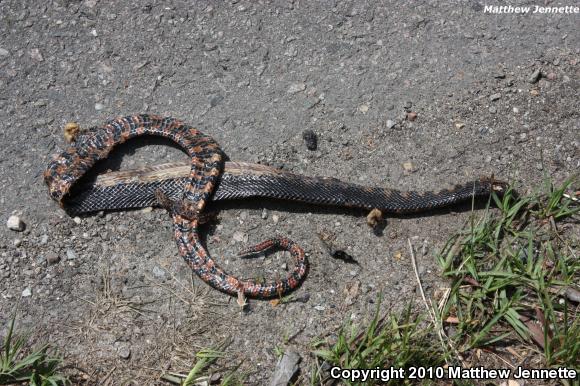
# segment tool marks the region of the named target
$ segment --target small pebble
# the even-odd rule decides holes
[[[364,114],[364,113],[368,112],[369,108],[370,107],[366,104],[363,104],[358,107],[358,110]]]
[[[48,235],[44,234],[46,235],[42,235],[40,240],[40,244],[43,245],[48,243],[48,239],[49,239]]]
[[[7,56],[9,55],[9,51],[3,48],[0,48],[0,56]]]
[[[317,149],[317,137],[316,133],[312,130],[309,129],[304,131],[303,130],[302,137],[305,142],[307,149],[313,151]]]
[[[95,110],[99,111],[104,109],[104,105],[101,103],[96,103],[94,106]]]
[[[493,114],[497,113],[497,108],[495,106],[491,106],[489,109],[489,112]]]
[[[22,243],[22,240],[17,238],[18,239],[14,239],[13,244],[16,247],[20,247]]]
[[[268,217],[268,211],[264,208],[262,211],[261,218],[263,219],[267,219]]]
[[[29,51],[29,54],[32,59],[36,61],[41,62],[44,60],[43,57],[38,48],[34,48]]]
[[[36,107],[43,107],[47,105],[47,100],[45,99],[40,99],[36,101],[32,104]]]
[[[303,83],[292,83],[287,90],[287,93],[292,94],[294,94],[305,90],[306,89],[306,85]]]
[[[418,114],[415,112],[409,112],[406,117],[408,121],[412,122],[416,120]]]
[[[22,297],[30,297],[32,295],[32,291],[31,288],[28,287],[26,288],[22,291]]]
[[[210,107],[212,107],[212,108],[218,105],[224,98],[223,96],[218,94],[211,97],[209,103],[210,103]]]
[[[490,100],[493,101],[499,100],[501,98],[501,94],[499,93],[495,93],[490,96]]]
[[[456,130],[457,129],[463,129],[461,128],[465,127],[465,124],[461,122],[459,122],[455,123]]]
[[[66,251],[66,255],[68,260],[73,260],[77,258],[77,256],[74,251],[73,249],[69,248]]]
[[[386,121],[386,127],[387,129],[391,129],[397,124],[394,121],[389,119],[389,120]]]
[[[547,79],[551,81],[554,81],[557,77],[555,73],[552,72],[547,75]]]
[[[240,231],[236,231],[233,235],[233,239],[237,242],[243,242],[247,241],[248,237],[245,233]]]
[[[310,298],[310,294],[308,293],[306,293],[301,296],[300,296],[295,299],[297,302],[306,303],[308,302]]]
[[[404,162],[403,165],[403,169],[407,172],[412,172],[414,170],[414,166],[412,162]]]
[[[291,380],[295,377],[299,370],[299,363],[301,358],[297,353],[289,351],[285,351],[283,355],[279,360],[277,364],[273,375],[268,383],[269,386],[283,386],[287,385],[292,384]]]
[[[513,111],[514,114],[519,114],[519,109],[516,107],[514,107],[512,111]]]
[[[565,292],[566,297],[570,300],[577,303],[580,303],[580,291],[577,290],[571,287],[568,287]]]
[[[537,82],[540,79],[541,75],[541,70],[538,68],[529,76],[528,81],[529,83],[533,84]]]
[[[529,91],[530,95],[534,96],[538,96],[540,94],[539,90],[535,89],[533,89]]]
[[[19,216],[13,215],[8,218],[7,223],[7,227],[11,230],[19,232],[23,231],[25,228],[25,223],[21,220]]]
[[[275,223],[273,224],[277,224],[279,220],[279,215],[275,214],[273,215],[272,216],[272,221]]]
[[[118,352],[120,357],[123,359],[129,359],[131,355],[131,350],[127,347],[121,347]]]
[[[324,311],[325,309],[325,307],[320,305],[316,305],[318,306],[314,306],[314,309],[318,311]]]
[[[158,279],[163,280],[166,278],[166,271],[157,265],[155,265],[152,270],[153,276]]]
[[[45,257],[47,264],[52,265],[58,263],[60,260],[60,256],[54,252],[50,251],[52,252],[48,252]]]
[[[73,220],[77,225],[81,224],[82,221],[80,217],[76,216],[78,217],[74,217]]]

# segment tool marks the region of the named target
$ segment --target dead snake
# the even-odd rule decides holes
[[[436,192],[416,192],[364,186],[343,182],[334,178],[307,177],[261,165],[238,162],[226,162],[222,171],[223,155],[217,143],[211,138],[175,119],[143,114],[110,120],[104,127],[90,129],[78,136],[73,144],[49,163],[44,175],[51,197],[62,205],[70,215],[105,210],[134,208],[158,205],[168,208],[174,220],[174,235],[181,255],[201,279],[215,288],[230,294],[260,298],[268,298],[282,295],[298,286],[308,270],[303,250],[291,240],[281,237],[273,238],[245,250],[244,254],[261,252],[275,248],[288,249],[297,261],[292,272],[284,279],[266,283],[256,280],[240,280],[224,272],[211,258],[201,243],[198,228],[201,214],[208,200],[228,200],[258,197],[298,201],[314,204],[375,209],[390,213],[413,213],[448,206],[478,197],[489,196],[493,191],[501,195],[507,187],[506,183],[489,179],[482,179]],[[171,139],[183,148],[191,158],[191,165],[180,163],[159,165],[133,170],[106,173],[85,184],[76,184],[96,162],[107,157],[114,146],[138,135],[155,135]]]

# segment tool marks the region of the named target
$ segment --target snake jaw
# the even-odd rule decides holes
[[[493,184],[492,185],[492,190],[496,192],[501,192],[502,194],[505,190],[504,186],[500,184],[495,183]]]
[[[494,180],[496,181],[491,181],[491,191],[501,196],[505,194],[508,190],[510,186],[507,182]]]

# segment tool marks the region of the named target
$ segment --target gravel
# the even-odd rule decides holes
[[[167,275],[167,272],[159,266],[155,265],[152,270],[152,273],[154,277],[160,280],[165,280]]]
[[[302,137],[305,143],[308,150],[313,151],[317,149],[318,139],[316,133],[312,130],[309,129],[304,131],[303,130]]]
[[[74,250],[70,248],[69,248],[67,249],[66,250],[66,255],[68,260],[73,260],[77,258],[77,256]]]
[[[298,364],[300,360],[300,357],[298,353],[290,351],[284,353],[277,363],[275,371],[269,384],[271,386],[284,386],[288,385],[295,376],[299,369]]]
[[[50,265],[52,265],[58,263],[60,260],[60,256],[54,252],[47,252],[45,256],[46,262]]]
[[[541,70],[540,68],[536,68],[528,78],[528,82],[532,84],[537,83],[541,77]]]
[[[19,217],[15,215],[11,215],[8,219],[6,224],[8,228],[9,229],[13,231],[20,232],[24,231],[25,227],[25,223]]]
[[[305,90],[306,89],[306,85],[303,83],[294,83],[290,85],[287,90],[287,93],[291,94],[295,94]]]

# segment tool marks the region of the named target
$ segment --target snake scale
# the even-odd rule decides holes
[[[285,294],[298,286],[307,272],[307,264],[303,249],[291,240],[283,237],[272,238],[242,251],[243,255],[264,252],[274,249],[288,250],[295,259],[295,266],[286,278],[269,282],[254,280],[241,280],[223,271],[208,254],[200,240],[199,228],[200,216],[209,200],[226,200],[258,197],[291,200],[315,204],[376,209],[391,213],[413,213],[451,205],[478,197],[488,196],[493,192],[502,195],[508,184],[490,179],[482,179],[437,192],[422,193],[356,185],[331,178],[307,177],[261,165],[236,162],[223,162],[223,153],[215,141],[210,137],[176,119],[143,114],[113,119],[102,127],[92,128],[78,135],[70,147],[60,154],[53,157],[44,174],[44,179],[49,188],[49,195],[71,214],[87,213],[101,210],[135,208],[155,205],[167,208],[173,219],[174,236],[181,256],[201,279],[220,291],[240,297],[269,298]],[[106,173],[89,182],[77,183],[97,161],[105,159],[115,146],[139,135],[151,135],[169,138],[184,149],[191,158],[190,164],[169,164],[152,166],[141,169]]]

